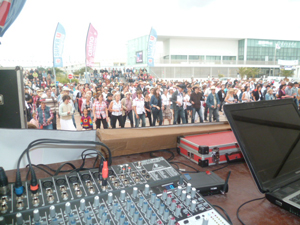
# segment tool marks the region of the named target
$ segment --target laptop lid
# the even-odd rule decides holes
[[[262,193],[271,192],[300,178],[300,115],[293,99],[263,101],[250,103],[230,104],[224,106],[224,111],[240,146],[242,152],[249,168],[259,189]]]

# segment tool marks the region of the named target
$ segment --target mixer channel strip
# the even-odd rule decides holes
[[[38,192],[34,195],[29,192],[28,182],[24,182],[25,192],[22,196],[17,197],[13,192],[13,184],[10,184],[10,194],[1,197],[0,225],[9,224],[25,225],[30,224],[41,225],[78,224],[125,225],[131,224],[136,225],[151,225],[162,224],[171,225],[192,224],[215,225],[227,225],[228,223],[206,200],[202,198],[190,184],[181,179],[180,175],[164,158],[160,157],[147,160],[109,167],[109,177],[107,181],[107,185],[102,185],[103,180],[99,180],[99,173],[97,169],[65,175],[47,178],[39,180],[40,188]]]

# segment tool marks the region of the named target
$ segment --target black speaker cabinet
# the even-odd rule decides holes
[[[18,68],[6,68],[0,67],[0,128],[27,128],[27,117],[25,104],[24,89],[22,68],[16,67]]]

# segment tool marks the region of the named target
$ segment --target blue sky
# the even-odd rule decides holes
[[[260,0],[159,0],[146,1],[142,0],[112,0],[108,1],[100,0],[27,0],[23,10],[15,22],[1,39],[0,52],[0,65],[8,64],[8,59],[20,60],[22,62],[30,60],[39,64],[52,62],[52,45],[54,32],[58,21],[62,24],[66,31],[66,37],[64,53],[64,61],[84,61],[84,53],[86,34],[90,21],[98,31],[98,42],[96,54],[96,61],[102,59],[124,58],[126,54],[126,44],[128,40],[148,34],[152,25],[159,35],[179,35],[217,37],[237,37],[260,38],[289,39],[300,40],[300,28],[298,14],[300,6],[300,0],[278,0],[272,1]]]

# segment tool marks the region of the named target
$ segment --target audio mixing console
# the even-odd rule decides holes
[[[28,224],[44,225],[49,224],[55,225],[62,224],[79,224],[126,225],[131,224],[142,225],[147,224],[154,225],[158,224],[175,225],[191,224],[192,225],[225,225],[229,224],[202,196],[197,193],[195,188],[190,184],[185,182],[181,176],[164,158],[161,157],[137,162],[114,166],[109,167],[109,177],[103,186],[103,180],[99,180],[99,176],[98,169],[93,169],[82,172],[71,173],[67,175],[56,176],[39,180],[39,189],[37,193],[33,194],[29,191],[29,182],[23,182],[25,190],[22,196],[16,196],[13,190],[14,184],[9,184],[1,198],[0,225],[9,224],[15,224],[19,225]]]

